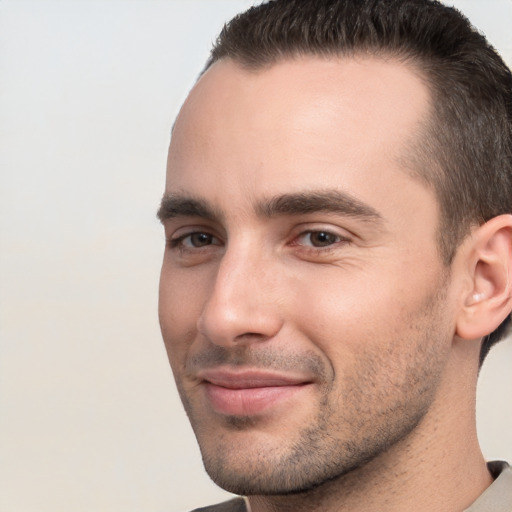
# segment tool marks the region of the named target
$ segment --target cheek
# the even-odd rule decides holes
[[[334,373],[332,400],[338,411],[351,410],[355,413],[344,417],[345,421],[353,423],[354,428],[364,428],[359,422],[368,420],[367,414],[371,409],[376,419],[379,414],[383,421],[389,421],[389,410],[406,410],[413,401],[417,410],[422,410],[431,399],[440,377],[452,334],[449,315],[445,312],[443,296],[435,282],[426,283],[412,282],[409,289],[402,289],[397,283],[380,281],[382,288],[362,282],[352,288],[348,286],[345,279],[345,286],[329,286],[329,294],[325,289],[316,291],[310,289],[307,298],[308,304],[302,303],[300,313],[296,317],[300,322],[300,328],[329,361]]]
[[[204,287],[205,280],[196,274],[184,272],[177,272],[168,264],[164,261],[160,277],[159,294],[159,306],[158,310],[160,326],[167,353],[172,369],[176,372],[183,364],[187,353],[196,335],[196,324],[203,307]]]
[[[382,269],[376,272],[336,269],[315,277],[304,275],[296,289],[294,309],[294,317],[304,331],[330,358],[347,360],[356,357],[363,347],[381,350],[393,342],[419,336],[418,330],[420,325],[428,331],[428,324],[426,320],[432,307],[432,302],[436,302],[440,284],[436,279],[428,278],[403,266],[396,266],[391,269]]]

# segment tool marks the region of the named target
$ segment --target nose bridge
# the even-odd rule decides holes
[[[271,258],[265,255],[261,247],[246,241],[241,241],[227,246],[218,267],[214,282],[198,322],[198,330],[213,343],[227,346],[244,342],[269,339],[278,332],[281,324],[278,310],[273,291],[275,289],[276,271]]]

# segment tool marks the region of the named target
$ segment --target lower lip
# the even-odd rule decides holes
[[[205,387],[206,395],[214,410],[219,413],[226,415],[243,416],[248,416],[262,413],[271,408],[282,404],[307,387],[307,384],[284,386],[277,386],[250,388],[236,389],[226,388],[209,383],[205,383]]]

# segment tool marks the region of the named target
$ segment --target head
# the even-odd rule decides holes
[[[417,445],[440,427],[438,423],[456,407],[458,425],[473,408],[473,398],[467,389],[476,377],[481,338],[503,325],[511,310],[510,291],[503,253],[510,252],[510,105],[510,75],[503,64],[460,15],[436,3],[424,1],[349,1],[287,0],[263,4],[236,18],[223,30],[204,73],[185,102],[175,125],[169,153],[166,193],[159,212],[168,240],[160,287],[160,323],[178,388],[200,445],[207,470],[219,485],[242,494],[304,493]],[[475,73],[483,83],[474,86]]]
[[[206,70],[216,61],[228,58],[248,69],[261,69],[283,59],[292,59],[302,55],[312,55],[320,57],[369,55],[397,59],[410,65],[425,82],[432,94],[432,107],[420,137],[413,143],[408,158],[412,159],[412,168],[428,187],[435,191],[439,203],[441,216],[438,234],[439,249],[445,262],[450,264],[457,248],[472,226],[479,225],[498,215],[512,213],[512,73],[497,53],[460,12],[435,0],[290,0],[282,1],[276,0],[254,7],[236,17],[224,27],[211,53]],[[484,339],[480,356],[481,364],[492,345],[504,337],[511,319],[509,315],[504,322]]]

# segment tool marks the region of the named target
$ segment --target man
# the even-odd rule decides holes
[[[512,76],[500,58],[458,12],[431,0],[279,0],[254,7],[225,26],[205,71],[181,109],[172,134],[166,188],[159,212],[167,237],[160,287],[160,324],[178,389],[199,443],[207,472],[219,486],[246,497],[201,510],[266,512],[275,511],[512,511],[512,470],[504,462],[485,463],[476,436],[474,401],[479,366],[491,345],[504,336],[512,306]]]

